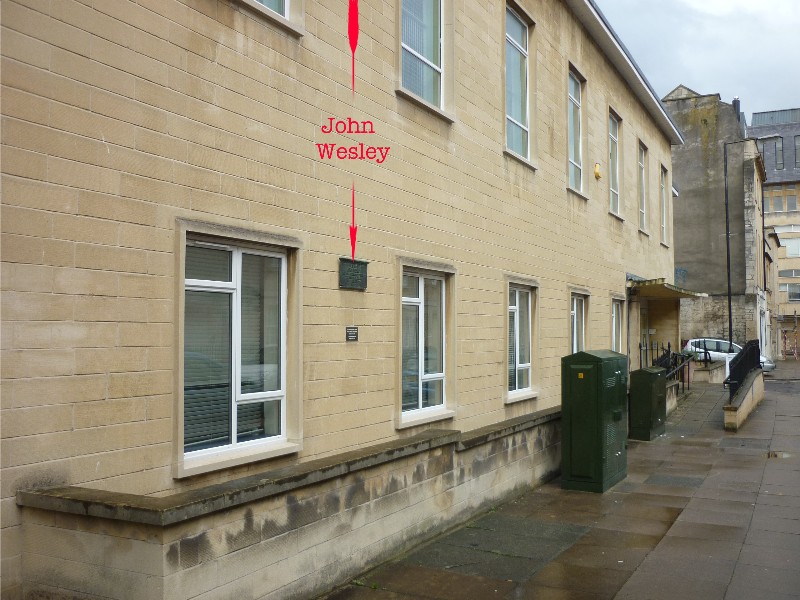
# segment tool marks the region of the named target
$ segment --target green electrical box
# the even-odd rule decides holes
[[[627,469],[626,439],[627,435],[627,356],[607,350],[577,352],[562,358],[562,488],[602,493],[626,477]]]
[[[661,367],[649,367],[630,372],[630,428],[629,437],[632,439],[649,441],[665,433],[666,411],[666,370]]]

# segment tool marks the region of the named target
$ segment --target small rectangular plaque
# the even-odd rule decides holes
[[[346,341],[349,342],[354,341],[358,341],[358,327],[352,326],[346,326]]]
[[[346,258],[340,258],[339,267],[339,287],[345,289],[366,290],[367,286],[367,261],[353,260]]]

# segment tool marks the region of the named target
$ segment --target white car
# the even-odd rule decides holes
[[[728,357],[733,357],[742,350],[742,346],[736,343],[729,344],[729,341],[716,338],[699,338],[689,340],[684,348],[684,352],[695,352],[698,356],[698,360],[703,360],[705,351],[707,350],[711,361],[724,361]],[[776,367],[774,361],[762,355],[760,357],[761,367],[764,372],[768,372],[773,371]]]

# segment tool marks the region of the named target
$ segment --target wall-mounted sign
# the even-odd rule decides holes
[[[358,327],[352,326],[346,326],[346,341],[349,342],[354,341],[358,341]]]
[[[367,261],[353,260],[346,258],[340,258],[339,267],[339,287],[345,289],[366,290],[367,286]]]

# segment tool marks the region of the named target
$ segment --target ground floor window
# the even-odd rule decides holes
[[[443,277],[419,273],[404,270],[402,286],[402,411],[410,411],[431,408],[445,405],[445,281]]]
[[[623,347],[622,342],[623,310],[624,302],[621,300],[612,300],[612,351],[621,352]]]
[[[516,288],[512,286],[509,290],[508,325],[508,391],[514,391],[527,389],[531,388],[531,330],[532,294],[529,289]]]
[[[573,353],[585,350],[585,324],[586,296],[578,294],[572,294],[571,299],[570,322],[570,336],[571,352]]]
[[[251,444],[285,436],[286,256],[279,253],[258,251],[222,243],[188,240],[185,257],[183,421],[185,454]]]

